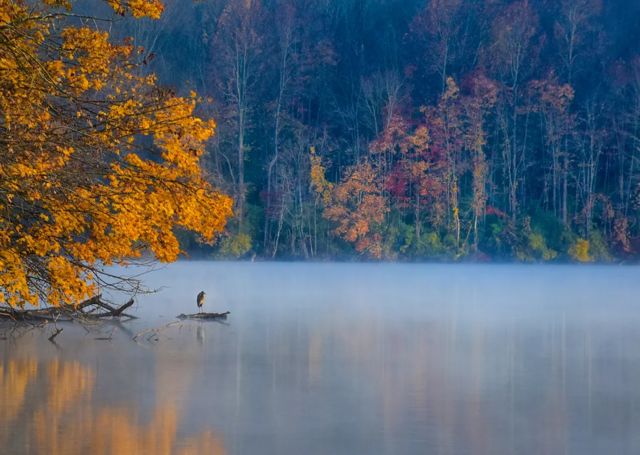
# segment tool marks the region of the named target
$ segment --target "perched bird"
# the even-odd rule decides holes
[[[200,311],[204,304],[206,295],[204,291],[202,291],[198,293],[197,298],[197,304],[199,311]]]

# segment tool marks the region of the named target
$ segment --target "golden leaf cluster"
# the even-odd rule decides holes
[[[65,16],[55,13],[65,2],[47,1],[34,8],[31,1],[0,0],[0,303],[12,305],[74,303],[93,293],[102,267],[149,255],[166,262],[175,260],[181,251],[174,230],[179,227],[198,233],[205,241],[212,241],[232,212],[232,200],[213,189],[203,176],[200,163],[206,141],[214,134],[215,122],[199,118],[195,113],[198,97],[194,94],[182,98],[157,86],[154,76],[142,76],[136,59],[141,53],[128,42],[113,43],[107,31],[87,26],[65,24]],[[126,2],[108,1],[119,13],[158,18],[163,6],[156,0],[133,0]]]

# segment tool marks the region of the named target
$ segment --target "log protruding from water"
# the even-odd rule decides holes
[[[0,320],[11,320],[17,322],[76,321],[85,322],[109,318],[124,318],[135,319],[136,317],[123,312],[134,304],[133,298],[119,306],[115,306],[102,300],[102,295],[97,295],[89,299],[76,305],[67,304],[58,306],[32,309],[18,309],[10,307],[0,307]]]
[[[203,313],[185,314],[181,314],[176,317],[182,320],[186,319],[201,320],[225,320],[230,313],[229,311],[222,313]]]

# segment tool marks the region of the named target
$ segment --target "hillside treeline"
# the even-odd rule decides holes
[[[423,259],[454,258],[537,260],[592,260],[633,259],[640,250],[638,216],[640,205],[640,4],[623,1],[574,0],[509,1],[505,0],[211,0],[202,2],[168,1],[161,21],[116,21],[114,29],[145,48],[145,66],[179,94],[194,89],[209,100],[204,113],[216,119],[217,130],[206,155],[206,171],[213,184],[235,197],[235,216],[214,254],[225,256],[257,255],[262,257]],[[188,236],[182,236],[188,247],[197,248]]]

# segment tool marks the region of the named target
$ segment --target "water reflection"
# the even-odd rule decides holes
[[[0,364],[0,445],[5,453],[82,454],[225,454],[221,439],[211,431],[204,431],[194,435],[183,436],[179,435],[180,411],[180,399],[174,399],[172,389],[158,389],[158,394],[167,398],[159,398],[149,419],[142,419],[136,409],[136,403],[104,404],[96,395],[96,370],[79,362],[55,359],[44,362],[32,360],[9,360]]]
[[[640,454],[640,315],[634,299],[640,290],[639,268],[522,268],[423,266],[388,266],[185,263],[154,274],[151,287],[169,286],[137,308],[142,319],[124,329],[116,328],[111,342],[97,341],[95,336],[67,326],[56,347],[47,342],[47,333],[31,332],[18,340],[0,343],[0,446],[12,453],[121,453],[342,454],[379,453],[400,454]],[[211,294],[211,311],[232,311],[227,324],[184,322],[157,333],[159,341],[131,342],[131,333],[167,324],[173,315],[194,310],[193,287]]]

